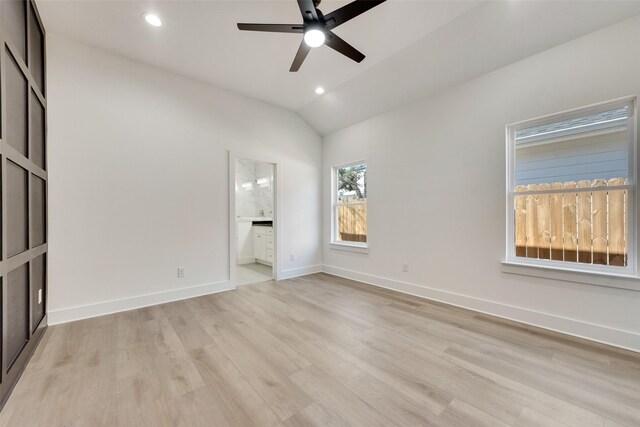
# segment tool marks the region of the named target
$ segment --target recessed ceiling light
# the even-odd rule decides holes
[[[144,15],[144,19],[145,19],[147,23],[153,26],[158,27],[162,26],[162,22],[160,18],[156,15],[151,13],[145,13]]]
[[[325,89],[322,87],[318,87],[315,89],[315,93],[319,95],[323,94],[325,93]]]
[[[321,46],[325,41],[325,35],[323,31],[316,29],[312,29],[304,32],[304,40],[307,45],[312,48]]]

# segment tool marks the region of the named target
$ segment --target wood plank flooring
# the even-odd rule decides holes
[[[233,291],[50,327],[0,417],[1,427],[74,426],[393,426],[640,426],[640,355],[323,274],[245,286]]]

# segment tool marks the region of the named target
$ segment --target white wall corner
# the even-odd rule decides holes
[[[398,281],[391,279],[327,265],[323,265],[322,271],[328,274],[337,276],[423,298],[448,304],[486,314],[589,340],[640,353],[640,334],[634,332],[614,328],[527,309],[481,299],[475,297],[453,293],[416,284]]]
[[[235,287],[228,281],[223,281],[184,288],[114,300],[80,306],[64,308],[51,311],[48,311],[48,325],[54,325],[126,311],[176,301],[202,296],[235,289]]]
[[[278,279],[278,280],[282,280],[314,274],[318,273],[323,272],[323,265],[312,265],[308,266],[290,269],[282,270]]]

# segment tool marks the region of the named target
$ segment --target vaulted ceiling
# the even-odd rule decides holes
[[[415,100],[640,13],[640,2],[618,1],[446,1],[390,0],[334,30],[368,57],[359,65],[325,46],[313,50],[297,74],[288,71],[300,41],[300,35],[273,33],[241,32],[236,29],[236,22],[298,23],[302,20],[295,0],[225,1],[137,1],[97,0],[77,1],[39,0],[38,5],[48,32],[58,34],[187,76],[247,95],[297,112],[321,134],[327,134]],[[153,28],[141,19],[144,12],[154,12],[163,19],[163,27]],[[324,0],[319,7],[325,14],[344,5],[348,1]],[[316,86],[324,86],[326,93],[320,96],[313,93]]]

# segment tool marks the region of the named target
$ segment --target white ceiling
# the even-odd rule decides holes
[[[90,0],[78,1],[38,0],[38,6],[47,31],[58,34],[259,99],[297,112],[321,134],[326,134],[516,61],[587,33],[640,13],[640,1],[536,1],[518,0],[494,2],[462,1],[390,0],[336,29],[337,34],[368,56],[360,65],[324,46],[313,50],[297,74],[288,71],[300,41],[300,35],[269,33],[243,32],[236,29],[236,22],[299,23],[301,19],[295,0],[225,1],[150,1]],[[141,17],[146,12],[158,13],[164,25],[158,29],[147,25]],[[323,0],[320,8],[325,14],[342,6],[349,1]],[[313,91],[319,84],[328,92],[320,97]]]
[[[182,74],[242,93],[295,111],[315,99],[314,87],[321,85],[329,90],[347,81],[468,10],[474,2],[389,1],[335,29],[337,34],[368,56],[359,65],[325,46],[312,51],[298,73],[288,72],[301,40],[301,35],[272,33],[242,32],[235,26],[239,22],[278,23],[302,23],[296,0],[260,1],[233,0],[229,1],[78,1],[40,0],[38,5],[47,30]],[[153,11],[163,19],[163,27],[157,28],[147,25],[141,17],[147,11]],[[323,0],[320,7],[324,14],[345,5],[348,1]],[[402,22],[402,32],[393,26]]]

